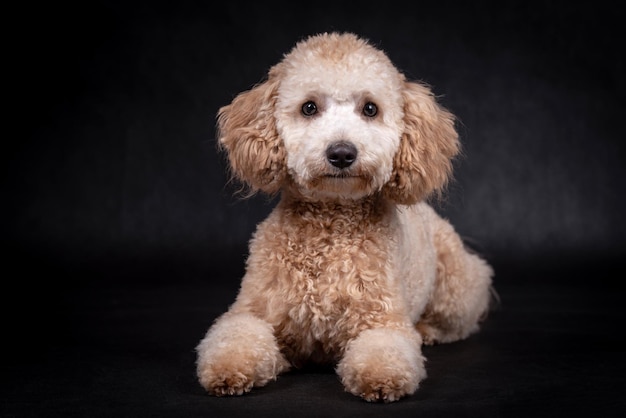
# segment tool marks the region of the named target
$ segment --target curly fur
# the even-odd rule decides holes
[[[279,203],[266,220],[259,224],[250,242],[250,253],[238,296],[227,312],[217,319],[198,346],[197,371],[200,383],[208,392],[219,396],[241,394],[275,379],[281,372],[312,362],[334,365],[346,390],[366,400],[392,402],[415,392],[426,374],[420,345],[461,340],[477,330],[489,307],[492,270],[484,260],[467,251],[453,227],[424,202],[428,196],[443,189],[452,172],[452,160],[460,150],[453,115],[438,104],[427,86],[406,80],[382,51],[353,34],[330,33],[313,36],[300,42],[271,70],[266,81],[243,93],[221,109],[218,116],[219,142],[229,159],[232,175],[254,191],[282,195]],[[304,103],[315,103],[315,113],[303,114]],[[337,163],[333,151],[339,149],[343,164]],[[365,112],[374,103],[376,112]]]

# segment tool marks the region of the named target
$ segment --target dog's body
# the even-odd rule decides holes
[[[282,61],[271,69],[268,80],[236,98],[219,114],[220,144],[227,150],[233,174],[254,190],[282,194],[279,204],[259,227],[251,241],[246,273],[235,303],[215,323],[198,346],[198,379],[211,394],[222,395],[240,394],[264,384],[292,366],[298,367],[310,361],[334,365],[347,390],[369,401],[393,401],[414,392],[426,374],[420,345],[460,340],[478,329],[478,323],[488,310],[492,270],[482,259],[468,252],[450,224],[438,216],[423,199],[444,186],[459,146],[452,115],[438,105],[425,86],[405,80],[383,53],[352,34],[323,34],[299,43]]]

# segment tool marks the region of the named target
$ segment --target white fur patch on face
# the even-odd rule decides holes
[[[393,159],[400,143],[400,137],[404,128],[401,91],[402,77],[381,52],[369,48],[345,56],[339,61],[333,61],[307,54],[287,56],[285,77],[281,81],[275,113],[278,131],[282,138],[287,152],[287,166],[290,174],[302,193],[313,197],[358,199],[379,189],[389,180],[393,167]],[[356,147],[356,160],[348,167],[342,169],[332,165],[327,156],[327,148],[339,141]],[[363,109],[367,103],[376,104],[377,114],[372,117],[365,115]],[[306,102],[314,102],[316,111],[308,116],[303,113],[302,108]]]

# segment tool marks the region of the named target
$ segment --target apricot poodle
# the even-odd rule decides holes
[[[218,112],[219,143],[228,156],[232,175],[254,191],[281,195],[280,201],[266,220],[259,224],[250,242],[246,270],[238,296],[228,311],[216,320],[197,347],[197,375],[202,386],[213,395],[240,395],[277,378],[281,372],[311,362],[333,365],[346,390],[366,400],[390,402],[414,393],[426,375],[421,345],[464,339],[477,330],[489,307],[492,271],[487,262],[467,250],[452,226],[424,201],[446,185],[459,144],[453,115],[439,105],[426,85],[407,80],[394,66],[384,52],[351,33],[323,33],[301,41],[270,70],[267,80],[240,94]]]

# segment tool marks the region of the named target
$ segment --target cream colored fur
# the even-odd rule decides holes
[[[446,185],[459,144],[452,114],[438,105],[428,87],[405,79],[383,52],[353,34],[330,33],[313,36],[301,42],[269,71],[268,80],[237,96],[232,103],[219,110],[219,142],[228,155],[233,176],[254,190],[282,196],[276,208],[258,227],[250,243],[250,253],[239,293],[228,312],[217,319],[197,348],[197,371],[200,383],[211,395],[239,395],[276,378],[279,373],[309,362],[333,364],[346,390],[368,401],[394,401],[415,392],[426,373],[420,345],[461,340],[475,331],[488,310],[492,270],[481,258],[467,251],[452,226],[424,201]]]

